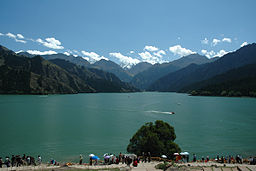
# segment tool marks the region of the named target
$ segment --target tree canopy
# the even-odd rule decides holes
[[[133,136],[130,140],[130,142],[128,146],[127,147],[127,151],[133,153],[137,154],[135,155],[141,155],[143,151],[144,152],[150,152],[152,156],[160,156],[164,154],[165,155],[169,158],[173,158],[173,153],[181,151],[180,147],[173,141],[176,139],[174,128],[167,123],[160,120],[156,120],[154,125],[152,122],[147,123],[140,128]]]

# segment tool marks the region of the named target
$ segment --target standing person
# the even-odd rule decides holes
[[[143,162],[147,163],[146,162],[146,155],[143,151],[142,156],[143,154]]]
[[[122,155],[122,164],[126,163],[125,162],[125,155]]]
[[[22,160],[19,154],[18,156],[17,154],[16,159],[16,166],[18,167],[22,165]]]
[[[228,161],[229,165],[231,162],[231,156],[229,154]]]
[[[82,165],[83,157],[81,153],[80,155],[80,159],[79,164]]]
[[[92,157],[90,157],[90,165],[92,165]]]
[[[40,155],[38,155],[38,164],[40,165],[42,163],[42,159]]]
[[[225,157],[221,156],[221,163],[224,163],[224,158]]]
[[[122,153],[120,151],[119,158],[119,163],[121,161],[122,157]]]
[[[206,159],[207,161],[208,163],[209,161],[209,157],[208,155]]]
[[[219,155],[217,155],[217,162],[219,162]]]
[[[193,162],[196,162],[196,156],[197,155],[193,154]]]
[[[11,162],[12,167],[14,167],[16,158],[14,157],[16,156],[12,155]]]
[[[28,165],[31,165],[31,160],[30,156],[27,156],[27,161]]]
[[[8,156],[6,156],[5,163],[6,167],[10,167],[10,161]]]
[[[24,153],[22,159],[23,160],[25,161],[26,159],[26,155]]]
[[[202,156],[202,162],[204,162],[204,156]]]
[[[144,162],[144,152],[142,152],[142,162]]]
[[[0,168],[2,168],[3,162],[2,157],[0,157]]]
[[[127,164],[130,168],[130,165],[132,162],[131,156],[130,158],[129,156],[127,160]]]
[[[150,164],[151,160],[151,154],[152,153],[148,152],[148,161]]]

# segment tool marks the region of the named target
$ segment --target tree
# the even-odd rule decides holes
[[[130,140],[130,142],[128,146],[127,147],[127,151],[133,153],[137,155],[142,155],[142,152],[150,152],[152,156],[160,156],[164,154],[165,155],[169,158],[173,158],[173,153],[182,151],[181,150],[180,148],[176,143],[172,142],[176,139],[174,128],[167,123],[159,120],[157,120],[154,125],[152,122],[147,123],[140,128],[133,136]]]

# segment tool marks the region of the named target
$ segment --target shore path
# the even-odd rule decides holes
[[[44,164],[43,164],[39,166],[24,166],[16,168],[17,167],[4,168],[0,168],[0,171],[23,170],[23,171],[34,170],[52,171],[52,170],[56,171],[69,170],[100,170],[109,170],[118,169],[122,171],[159,171],[161,170],[155,168],[156,165],[160,163],[161,162],[152,161],[154,162],[146,163],[140,163],[139,162],[138,167],[129,167],[125,164],[111,165],[99,165],[95,166],[81,165],[76,164],[71,166],[66,167],[56,166],[51,166]],[[256,171],[256,165],[238,164],[226,164],[222,164],[213,162],[203,163],[195,162],[197,163],[190,163],[176,164],[175,167],[171,167],[166,170],[169,171],[219,171]]]

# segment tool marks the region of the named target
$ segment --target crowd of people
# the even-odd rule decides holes
[[[132,166],[137,167],[140,162],[151,162],[151,156],[150,152],[143,152],[141,156],[139,156],[139,157],[134,154],[122,154],[121,151],[119,155],[110,154],[106,154],[102,157],[104,157],[104,161],[99,161],[101,162],[100,164],[108,165],[115,164],[120,164],[118,163],[126,164],[129,166],[134,165]],[[39,165],[42,163],[42,158],[39,154],[36,161],[34,157],[27,155],[23,154],[23,156],[17,155],[12,155],[12,157],[6,156],[4,161],[2,157],[0,157],[0,168],[1,168],[5,165],[7,168],[10,167],[29,166],[32,165],[34,166]],[[256,158],[254,157],[250,157],[246,159],[243,159],[241,155],[237,155],[234,157],[230,155],[226,157],[217,155],[216,158],[211,159],[208,155],[205,159],[203,155],[202,158],[198,160],[196,155],[194,153],[192,161],[195,162],[206,162],[213,161],[221,163],[237,163],[241,164],[244,162],[255,165],[256,163]],[[97,165],[98,163],[98,158],[96,158],[90,157],[89,161],[89,165]],[[51,159],[49,163],[53,165],[59,165],[59,163],[55,161],[57,160]],[[81,154],[80,157],[79,164],[82,165],[83,163],[83,157]],[[187,162],[189,162],[189,158],[187,158]]]
[[[17,167],[25,165],[30,166],[28,165],[33,165],[35,166],[42,163],[42,159],[40,155],[38,155],[37,164],[36,165],[36,162],[35,158],[31,156],[26,156],[24,153],[22,157],[19,155],[12,155],[11,159],[9,156],[4,157],[6,158],[5,159],[4,161],[2,157],[0,157],[0,168],[2,168],[4,164],[5,166],[6,164],[7,169],[9,167],[15,167],[15,166]]]
[[[212,159],[210,159],[208,155],[205,159],[203,155],[200,161],[203,162],[215,161],[219,163],[227,163],[231,164],[232,163],[236,163],[243,164],[244,161],[248,162],[247,163],[255,165],[256,163],[256,158],[254,157],[250,157],[247,159],[243,159],[241,155],[237,155],[234,157],[230,155],[228,156],[224,156],[226,157],[222,156],[221,157],[218,155],[217,154],[216,158]],[[193,154],[193,162],[198,162],[197,158],[195,154]]]
[[[151,162],[151,156],[150,152],[144,153],[146,152],[143,152],[141,157],[136,156],[138,155],[132,154],[122,154],[121,151],[119,155],[110,154],[106,154],[102,157],[104,157],[104,160],[102,164],[107,165],[123,163],[121,164],[127,164],[129,166],[134,165],[132,166],[137,167],[140,162]],[[96,158],[94,159],[92,155],[89,160],[89,165],[97,165],[98,163],[98,159]],[[82,165],[83,163],[83,157],[80,153],[79,160],[79,164]]]

